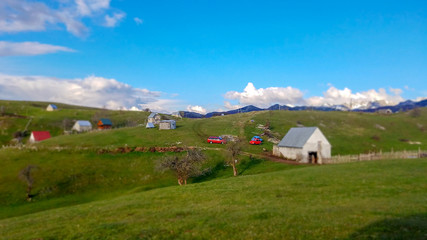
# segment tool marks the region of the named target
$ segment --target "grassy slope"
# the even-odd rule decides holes
[[[223,148],[225,146],[210,145],[205,142],[208,135],[239,135],[248,140],[254,135],[261,134],[261,130],[255,127],[259,124],[265,124],[269,120],[273,131],[280,140],[291,127],[295,127],[298,122],[306,126],[318,126],[325,134],[333,146],[332,151],[333,155],[342,154],[355,154],[381,150],[385,151],[396,150],[415,150],[427,144],[427,135],[424,129],[427,121],[427,108],[423,108],[421,117],[414,118],[405,113],[390,115],[383,115],[367,113],[341,112],[319,112],[303,111],[299,112],[279,111],[272,111],[256,112],[203,119],[184,119],[177,122],[178,127],[171,135],[171,131],[158,131],[157,129],[133,128],[119,129],[105,132],[98,132],[69,136],[62,136],[43,142],[39,146],[78,146],[89,147],[122,146],[126,144],[130,146],[167,146],[181,144],[181,145]],[[262,148],[258,146],[245,145],[245,151],[256,153],[260,153]],[[412,145],[401,140],[420,141],[422,145]],[[271,150],[273,144],[266,141],[262,147]],[[379,129],[384,126],[385,130]],[[253,119],[253,124],[249,121]]]
[[[157,160],[165,155],[161,153],[142,153],[136,152],[125,154],[99,154],[89,151],[35,151],[27,150],[17,151],[13,149],[2,149],[0,153],[0,159],[2,159],[2,166],[0,170],[0,218],[8,217],[87,202],[114,197],[130,191],[143,191],[177,184],[174,176],[171,172],[161,173],[157,171],[155,165]],[[199,182],[220,178],[231,177],[232,170],[224,166],[224,153],[219,151],[204,151],[209,158],[204,168],[208,168],[212,171],[192,181]],[[259,159],[250,160],[245,157],[239,167],[240,174],[247,175],[263,172],[274,171],[298,167],[269,162]],[[29,164],[35,165],[39,168],[33,172],[34,186],[32,193],[36,195],[33,202],[29,203],[25,201],[26,184],[18,179],[19,171]]]
[[[66,126],[66,130],[70,130],[74,120],[90,120],[95,128],[98,119],[102,117],[106,117],[111,119],[114,125],[114,127],[125,126],[131,121],[136,124],[144,124],[149,113],[142,112],[122,111],[111,111],[100,109],[77,106],[55,103],[60,110],[58,111],[48,112],[45,110],[49,102],[34,102],[10,101],[0,100],[0,108],[3,112],[0,115],[0,144],[7,145],[12,139],[13,133],[17,131],[23,131],[30,118],[33,118],[28,128],[28,131],[50,131],[52,136],[58,136],[63,134],[64,128],[64,119],[68,120],[68,126]],[[1,116],[4,111],[5,115]]]
[[[193,239],[345,239],[349,238],[360,239],[424,239],[427,233],[427,207],[425,203],[427,198],[427,159],[398,160],[363,162],[339,165],[320,166],[218,180],[180,187],[171,187],[124,195],[118,198],[47,211],[24,216],[0,220],[0,235],[7,239]]]

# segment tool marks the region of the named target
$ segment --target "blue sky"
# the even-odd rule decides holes
[[[251,104],[263,107],[277,103],[293,105],[319,105],[357,101],[363,102],[381,100],[391,104],[406,99],[419,99],[427,96],[427,1],[353,1],[271,1],[159,1],[61,0],[55,1],[3,0],[0,4],[0,98],[54,101],[114,108],[148,107],[160,111],[191,110],[202,112],[221,109],[225,110]]]

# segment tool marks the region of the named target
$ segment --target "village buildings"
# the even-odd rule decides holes
[[[159,124],[159,130],[167,130],[176,129],[176,121],[174,120],[162,120]]]

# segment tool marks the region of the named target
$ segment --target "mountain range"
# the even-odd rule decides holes
[[[267,108],[261,108],[251,105],[246,106],[238,109],[228,111],[218,112],[212,112],[205,114],[195,113],[197,112],[181,111],[179,112],[180,116],[186,118],[209,118],[214,116],[218,116],[249,112],[269,110],[277,110],[300,111],[306,110],[323,111],[344,111],[367,112],[376,112],[380,110],[384,110],[388,109],[394,113],[403,111],[407,111],[415,108],[427,106],[427,98],[418,102],[410,100],[405,101],[400,103],[396,105],[386,105],[382,102],[371,102],[355,107],[344,105],[338,105],[310,106],[292,106],[275,104]]]

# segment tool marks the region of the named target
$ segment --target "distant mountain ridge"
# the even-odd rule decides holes
[[[416,102],[411,100],[404,101],[396,105],[384,106],[384,102],[370,102],[364,105],[359,106],[356,108],[352,108],[348,106],[344,105],[316,106],[292,106],[275,104],[267,108],[259,108],[255,106],[251,105],[246,106],[238,109],[228,111],[218,112],[211,112],[204,115],[199,113],[192,112],[186,111],[179,111],[180,115],[185,118],[209,118],[214,116],[218,116],[249,112],[269,110],[277,110],[300,111],[306,110],[325,111],[344,111],[367,112],[375,112],[384,109],[390,109],[394,113],[401,111],[407,111],[419,107],[427,107],[427,99]]]

